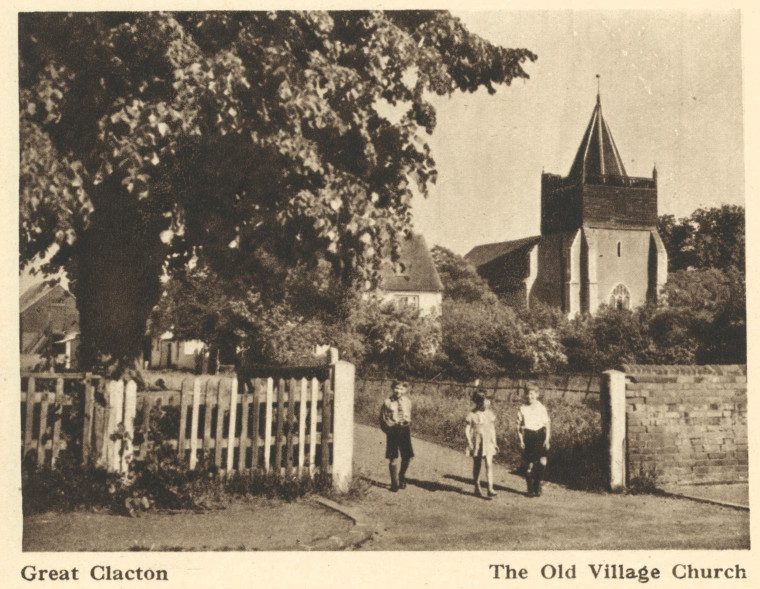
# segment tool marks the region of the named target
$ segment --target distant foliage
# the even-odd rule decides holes
[[[669,271],[673,272],[688,269],[725,269],[731,266],[745,272],[745,214],[744,207],[733,205],[724,205],[718,208],[698,209],[689,216],[677,220],[673,215],[660,215],[658,228],[668,253]]]
[[[485,303],[496,303],[498,299],[492,291],[485,280],[478,274],[476,269],[462,257],[441,246],[435,246],[430,250],[433,260],[444,287],[444,300],[454,300],[466,303],[480,302]]]
[[[567,360],[555,331],[549,328],[534,330],[520,319],[515,311],[502,303],[486,304],[449,301],[444,303],[442,316],[443,348],[446,355],[446,368],[451,375],[467,379],[503,372],[507,370],[518,372],[548,372],[563,368]]]

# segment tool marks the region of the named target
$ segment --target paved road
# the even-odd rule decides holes
[[[355,470],[374,483],[368,496],[354,506],[370,520],[379,523],[379,534],[361,546],[361,550],[472,550],[699,549],[749,549],[749,512],[677,498],[646,495],[620,495],[575,491],[550,483],[545,485],[544,495],[538,499],[525,497],[523,479],[498,466],[495,470],[497,497],[490,502],[472,495],[471,460],[462,453],[414,438],[415,457],[408,474],[410,487],[396,493],[389,492],[387,462],[384,458],[384,436],[378,428],[355,425]]]

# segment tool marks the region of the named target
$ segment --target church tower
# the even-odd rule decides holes
[[[657,173],[655,168],[651,178],[629,177],[609,127],[602,114],[601,99],[597,93],[596,104],[567,177],[543,172],[541,186],[541,236],[537,254],[537,270],[529,297],[561,308],[570,315],[580,312],[594,312],[603,304],[624,308],[633,308],[655,299],[667,278],[667,254],[658,232]]]

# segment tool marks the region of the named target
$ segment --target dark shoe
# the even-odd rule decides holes
[[[406,489],[407,487],[407,482],[404,480],[403,480],[399,482],[399,489]]]
[[[479,485],[475,487],[474,495],[482,499],[484,496],[481,488]]]
[[[493,490],[488,490],[487,493],[488,497],[491,498],[496,496],[498,494]]]

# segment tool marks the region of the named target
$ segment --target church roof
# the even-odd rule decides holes
[[[386,291],[406,291],[443,292],[443,285],[424,238],[421,234],[414,234],[400,243],[398,267],[395,271],[391,263],[383,264],[381,271],[381,288]]]
[[[511,253],[523,247],[530,247],[536,244],[541,240],[540,236],[533,236],[515,240],[481,245],[475,247],[463,257],[474,266],[478,268],[496,259]]]
[[[597,94],[597,102],[568,176],[572,178],[584,178],[589,175],[598,176],[612,175],[626,177],[627,175],[624,166],[609,128],[603,117],[599,94]]]

